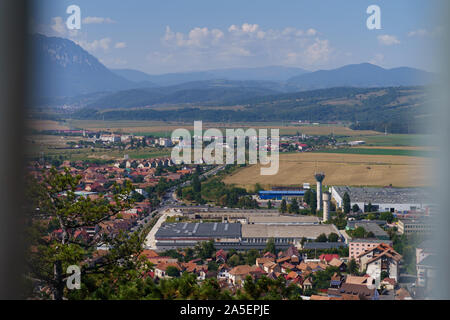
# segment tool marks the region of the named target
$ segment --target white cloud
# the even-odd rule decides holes
[[[318,32],[317,31],[317,30],[311,28],[307,30],[306,33],[308,36],[316,36]]]
[[[328,40],[322,38],[316,29],[310,28],[305,30],[289,27],[280,30],[274,29],[263,29],[258,24],[244,23],[240,25],[234,24],[223,30],[204,27],[196,27],[184,33],[172,30],[168,25],[161,40],[167,52],[149,53],[148,60],[158,68],[162,66],[157,63],[167,64],[163,67],[177,70],[184,69],[202,69],[220,67],[263,65],[275,65],[286,64],[305,67],[314,66],[321,66],[329,60],[332,49]],[[170,67],[166,57],[170,55]]]
[[[400,44],[400,42],[397,38],[396,36],[390,35],[384,34],[386,35],[380,35],[377,37],[380,44],[388,46],[393,45]]]
[[[385,58],[383,54],[379,53],[378,53],[374,55],[372,59],[369,60],[369,63],[377,65],[381,65],[384,61],[384,57]]]
[[[110,67],[123,66],[128,64],[128,61],[125,59],[120,58],[106,57],[108,58],[103,58],[99,59],[100,62],[108,67]]]
[[[428,37],[435,37],[441,35],[442,29],[441,27],[437,27],[432,30],[423,29],[419,29],[411,31],[408,33],[408,37],[419,37],[423,38]]]
[[[125,47],[127,46],[125,42],[118,42],[115,44],[115,48],[119,49],[123,48],[127,48]]]
[[[87,17],[82,20],[82,23],[87,24],[104,24],[104,23],[108,24],[115,23],[115,21],[110,18],[106,17]]]
[[[328,61],[331,49],[329,45],[329,41],[325,40],[315,39],[314,43],[308,46],[305,52],[305,57],[307,61],[307,64],[312,65],[318,62],[323,62],[321,63]]]
[[[108,51],[110,47],[111,42],[111,38],[102,38],[102,39],[91,41],[92,42],[82,40],[80,41],[75,41],[75,42],[86,50],[90,52],[94,52],[98,50]]]
[[[64,34],[67,30],[66,26],[62,18],[63,17],[53,17],[52,20],[53,24],[51,25],[51,29],[58,34]]]

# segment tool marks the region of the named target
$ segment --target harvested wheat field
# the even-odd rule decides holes
[[[66,124],[62,124],[56,121],[50,120],[34,120],[36,119],[27,121],[27,127],[32,129],[39,130],[69,130],[69,128]]]
[[[280,155],[280,164],[278,174],[273,176],[260,176],[260,165],[254,165],[240,170],[225,178],[224,182],[252,189],[256,182],[267,188],[274,186],[289,186],[300,185],[306,182],[315,183],[314,176],[315,171],[325,172],[326,176],[324,184],[329,185],[372,186],[384,186],[392,184],[393,186],[400,187],[426,186],[430,184],[428,173],[432,165],[433,158],[401,156],[342,154],[308,153],[297,153]]]

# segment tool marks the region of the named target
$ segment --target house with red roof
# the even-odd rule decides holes
[[[321,254],[319,257],[319,259],[320,261],[328,264],[334,259],[339,259],[339,255],[337,254]]]

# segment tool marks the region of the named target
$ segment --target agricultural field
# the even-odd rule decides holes
[[[72,128],[80,128],[90,130],[103,130],[114,131],[139,135],[170,136],[172,131],[178,128],[183,128],[193,131],[193,123],[186,123],[173,121],[169,122],[155,121],[110,121],[88,120],[68,120],[67,125]],[[368,130],[355,131],[345,126],[333,125],[296,125],[284,123],[265,123],[257,122],[249,124],[248,122],[244,123],[233,122],[231,123],[219,123],[203,122],[203,129],[212,128],[217,128],[221,129],[232,128],[241,128],[245,129],[249,128],[262,129],[280,129],[280,135],[293,135],[298,132],[310,135],[326,135],[333,134],[337,136],[349,136],[353,137],[360,136],[369,136],[381,135],[381,133]]]
[[[433,164],[433,158],[421,157],[386,155],[339,154],[323,153],[296,153],[294,154],[280,154],[280,161],[278,174],[273,176],[260,176],[260,165],[254,165],[239,170],[223,179],[226,184],[234,184],[251,190],[257,182],[266,188],[273,186],[299,186],[303,183],[308,182],[315,185],[314,173],[320,171],[326,174],[324,185],[374,186],[382,186],[391,185],[397,187],[429,186],[429,172]]]
[[[68,125],[63,122],[59,122],[51,120],[37,120],[33,119],[35,120],[28,120],[26,123],[27,128],[28,128],[39,131],[48,130],[66,130],[70,129]]]
[[[68,142],[73,142],[77,143],[81,140],[86,140],[85,138],[78,136],[71,137],[69,136],[45,135],[31,135],[26,138],[27,147],[26,150],[28,156],[33,157],[39,157],[43,155],[55,157],[62,156],[72,161],[93,159],[110,160],[122,159],[125,154],[128,154],[130,159],[141,159],[170,156],[171,148],[153,148],[149,147],[130,150],[112,150],[101,148],[90,149],[92,148],[69,149],[67,143]]]
[[[381,147],[365,148],[360,148],[353,147],[351,148],[325,149],[316,152],[322,153],[345,154],[350,154],[373,155],[385,155],[402,156],[425,157],[431,157],[435,156],[435,152],[431,150],[409,149],[398,149],[394,147],[388,148]]]
[[[432,135],[413,134],[390,134],[386,135],[382,134],[374,135],[366,135],[362,134],[358,139],[366,142],[366,146],[380,146],[387,147],[385,146],[398,147],[409,147],[426,146],[430,146],[433,139]],[[345,139],[337,139],[341,141]]]

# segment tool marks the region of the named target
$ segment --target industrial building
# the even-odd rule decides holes
[[[397,222],[398,228],[398,232],[401,234],[407,234],[405,235],[416,234],[428,235],[432,232],[433,226],[430,219],[424,217],[422,218],[407,218],[399,219],[398,224]]]
[[[365,212],[368,212],[368,205],[371,204],[372,210],[389,212],[408,212],[412,211],[425,210],[432,205],[430,189],[422,188],[394,188],[388,187],[384,188],[364,187],[333,186],[331,189],[332,197],[336,203],[337,207],[342,208],[344,195],[346,192],[350,196],[351,206],[357,204],[359,208]]]
[[[369,233],[370,232],[373,234],[376,239],[383,240],[389,240],[390,238],[386,231],[382,229],[379,225],[380,223],[377,221],[363,220],[365,221],[348,221],[346,228],[346,230],[353,230],[359,227],[363,227],[365,231]]]
[[[303,190],[272,190],[268,191],[260,191],[258,192],[260,200],[283,200],[281,199],[289,200],[303,198],[305,191]]]
[[[301,247],[301,241],[304,237],[308,240],[315,240],[322,232],[328,236],[332,233],[340,234],[338,230],[335,226],[330,224],[310,225],[262,225],[248,224],[246,225],[242,225],[242,244],[247,245],[256,245],[261,244],[265,245],[269,238],[273,238],[275,242],[275,245],[283,245],[288,246],[292,244],[298,247]]]
[[[217,249],[226,249],[247,250],[252,249],[263,250],[268,240],[273,238],[278,249],[285,249],[292,245],[300,247],[302,239],[315,240],[322,232],[328,236],[332,233],[340,234],[338,230],[334,225],[328,224],[296,224],[292,225],[278,224],[252,224],[230,223],[164,223],[155,234],[156,246],[160,250],[164,250],[191,247],[193,247],[199,242],[212,240]]]
[[[155,235],[156,244],[158,249],[164,250],[190,247],[194,247],[198,242],[213,240],[217,247],[238,246],[241,236],[241,223],[163,223]]]
[[[248,224],[255,224],[276,225],[315,225],[319,224],[319,218],[314,216],[285,216],[279,215],[281,216],[252,216],[248,218]]]

